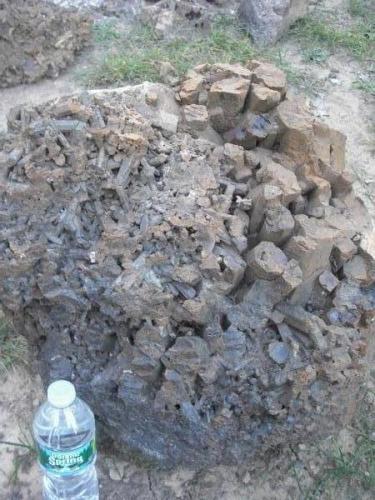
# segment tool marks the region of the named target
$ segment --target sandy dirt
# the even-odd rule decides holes
[[[0,387],[0,440],[23,444],[32,443],[30,429],[33,413],[40,404],[44,397],[41,388],[41,382],[38,376],[32,376],[27,368],[19,366],[7,373],[4,383]],[[0,449],[0,500],[6,500],[19,498],[40,499],[40,487],[39,472],[33,456],[27,448],[1,444]]]
[[[260,469],[256,474],[245,464],[241,469],[222,468],[196,473],[182,470],[171,474],[146,471],[125,460],[101,454],[99,464],[102,498],[108,500],[125,498],[141,500],[152,499],[212,499],[239,500],[243,499],[266,500],[298,499],[303,498],[293,472],[280,477],[280,471],[296,457],[287,449],[280,458],[276,455],[270,463],[265,459],[263,473]],[[349,57],[332,55],[323,66],[308,65],[301,60],[299,48],[286,41],[282,46],[288,59],[297,69],[306,70],[319,81],[319,91],[309,98],[311,107],[315,115],[331,126],[347,135],[347,161],[353,172],[356,190],[375,217],[375,99],[352,87],[360,70],[359,65]],[[43,398],[41,380],[26,367],[18,366],[7,374],[0,387],[0,440],[22,442],[29,431],[32,415]],[[39,471],[32,456],[27,449],[0,444],[0,500],[36,500],[41,498]],[[79,91],[80,87],[73,77],[73,70],[54,80],[44,80],[36,84],[19,86],[0,91],[0,131],[6,130],[6,115],[11,107],[21,104],[37,104],[62,95]],[[313,481],[317,466],[301,445],[307,458],[299,461],[307,485]],[[356,498],[372,498],[371,494],[360,493]]]

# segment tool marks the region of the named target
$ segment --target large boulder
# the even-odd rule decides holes
[[[275,43],[293,22],[307,14],[309,2],[308,0],[241,0],[239,11],[241,19],[246,23],[253,38],[254,42],[258,45],[270,45]]]

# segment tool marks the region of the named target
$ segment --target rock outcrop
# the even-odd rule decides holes
[[[238,65],[202,65],[194,69],[176,91],[162,85],[148,84],[60,99],[41,106],[14,109],[9,116],[9,133],[0,142],[0,302],[5,314],[38,349],[41,371],[46,383],[58,377],[73,380],[119,448],[125,447],[167,468],[181,463],[193,468],[215,464],[236,464],[276,446],[324,434],[337,428],[364,375],[368,328],[375,314],[373,238],[363,205],[354,197],[344,161],[344,137],[316,121],[301,102],[288,97],[284,73],[266,63],[252,60],[245,68]]]
[[[308,13],[309,0],[241,0],[239,9],[240,17],[247,25],[255,43],[259,45],[271,45],[275,43],[289,27],[294,22]]]

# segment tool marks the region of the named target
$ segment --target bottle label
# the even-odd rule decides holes
[[[55,473],[67,473],[76,471],[83,468],[92,461],[96,452],[96,443],[94,438],[90,442],[77,449],[70,451],[56,451],[38,446],[38,452],[39,462],[42,467],[48,471]]]

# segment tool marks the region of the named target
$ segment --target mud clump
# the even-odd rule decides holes
[[[368,329],[375,313],[374,239],[365,210],[353,193],[344,160],[345,137],[312,118],[303,102],[288,96],[284,73],[269,64],[252,60],[246,67],[226,64],[202,65],[189,72],[176,90],[155,83],[61,99],[38,107],[16,108],[9,116],[9,132],[0,145],[0,301],[5,313],[38,349],[42,375],[46,383],[60,377],[73,380],[117,444],[162,466],[171,467],[181,464],[195,468],[215,464],[237,464],[277,446],[315,438],[339,428],[365,374]]]
[[[90,35],[90,22],[88,17],[75,11],[65,9],[41,0],[16,0],[8,1],[0,0],[0,88],[7,87],[23,83],[32,83],[44,77],[54,78],[73,61],[75,55],[88,42]]]

